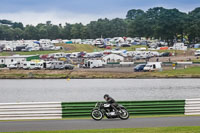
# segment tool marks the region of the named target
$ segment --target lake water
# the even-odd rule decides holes
[[[59,79],[25,79],[20,80],[2,79],[0,82],[0,103],[11,102],[46,102],[53,101],[51,102],[58,101],[66,102],[89,101],[103,101],[103,94],[109,94],[113,97],[118,101],[135,100],[161,100],[176,99],[199,98],[200,96],[200,79],[73,79],[69,80]]]

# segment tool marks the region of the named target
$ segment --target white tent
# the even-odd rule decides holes
[[[124,61],[124,57],[116,54],[111,54],[104,56],[103,59],[105,62],[123,62]]]

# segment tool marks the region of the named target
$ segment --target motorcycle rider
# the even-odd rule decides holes
[[[117,114],[118,112],[118,108],[117,110],[118,105],[116,101],[111,97],[107,94],[105,94],[104,97],[105,101],[109,104],[110,104],[113,109],[114,109]]]

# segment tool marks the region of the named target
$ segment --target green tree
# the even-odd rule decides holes
[[[23,24],[21,22],[17,23],[18,22],[14,22],[12,25],[12,28],[19,28],[23,30],[24,28]]]
[[[13,40],[14,38],[14,30],[8,26],[6,25],[1,25],[0,28],[0,39],[3,40]]]
[[[82,23],[75,23],[77,24],[73,24],[71,30],[71,38],[76,39],[82,38],[81,37],[82,32],[81,34],[81,32],[83,28],[83,27]]]
[[[57,25],[51,25],[53,26],[48,26],[47,30],[48,28],[48,38],[51,39],[58,39],[60,37],[60,33],[59,28]]]
[[[105,30],[110,30],[110,32],[111,33],[107,34],[107,37],[118,37],[127,36],[127,24],[125,20],[119,18],[113,19],[110,21],[109,28]]]
[[[25,27],[24,34],[24,39],[27,40],[31,39],[36,40],[40,39],[39,36],[39,34],[37,33],[39,33],[37,28],[32,25],[28,25]]]
[[[144,15],[145,12],[143,10],[139,9],[138,10],[136,9],[131,9],[133,10],[129,10],[127,13],[126,18],[129,19],[133,20],[140,16]]]
[[[13,30],[14,38],[15,40],[19,40],[23,39],[23,37],[24,31],[20,28],[16,28],[14,29]]]
[[[185,22],[185,17],[186,19],[187,14],[183,13],[176,9],[166,9],[162,7],[154,7],[156,8],[149,9],[146,14],[148,20],[148,24],[146,25],[149,25],[153,31],[153,37],[163,40],[167,41],[170,44],[168,45],[172,45],[173,43],[173,39],[177,38],[179,34],[180,35],[183,37],[183,32],[184,26],[183,26]]]
[[[191,43],[195,43],[200,42],[200,18],[199,20],[200,16],[200,7],[193,10],[194,11],[189,12],[186,23],[185,24],[185,30],[184,30],[186,35],[187,35],[189,40]]]

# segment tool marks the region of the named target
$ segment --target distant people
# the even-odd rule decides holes
[[[168,61],[171,62],[171,59],[169,57]]]
[[[158,59],[157,57],[156,62],[159,62],[159,58]]]

